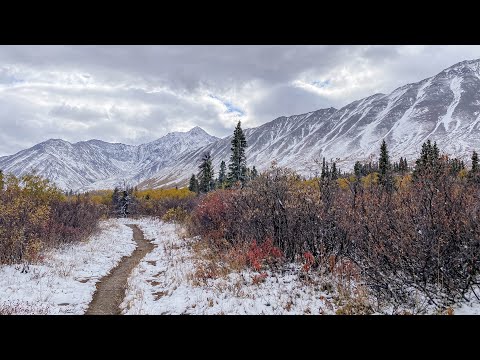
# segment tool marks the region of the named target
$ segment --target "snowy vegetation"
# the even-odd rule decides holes
[[[109,219],[99,223],[97,231],[84,241],[68,244],[63,244],[53,248],[42,250],[42,260],[32,264],[22,272],[22,266],[18,264],[0,266],[0,314],[83,314],[87,308],[95,291],[97,282],[119,263],[123,256],[128,256],[135,250],[135,244],[132,238],[132,230],[115,219]]]
[[[452,313],[461,304],[480,300],[480,174],[477,152],[473,152],[469,169],[461,159],[450,158],[430,141],[424,142],[419,158],[409,163],[403,156],[397,164],[390,161],[388,143],[382,142],[377,161],[355,164],[353,172],[342,172],[334,162],[323,159],[319,177],[306,178],[289,169],[275,166],[259,174],[255,168],[248,168],[245,157],[246,142],[239,122],[231,142],[232,155],[228,165],[223,161],[217,174],[210,153],[204,153],[199,160],[199,172],[192,175],[189,188],[139,190],[133,186],[76,195],[64,194],[45,180],[33,175],[0,177],[0,260],[3,274],[10,280],[15,272],[43,284],[35,271],[49,265],[47,253],[78,250],[83,244],[63,250],[64,243],[80,243],[94,234],[102,216],[117,217],[116,224],[136,223],[157,246],[134,270],[129,280],[122,311],[126,314],[159,313],[311,313],[315,314],[430,313]],[[111,233],[111,257],[100,273],[105,274],[131,246],[124,242],[113,245]],[[9,280],[0,285],[17,295],[26,293],[17,281]],[[87,296],[68,310],[76,313],[83,313],[92,286]],[[11,303],[3,313],[21,312],[23,308]],[[43,313],[60,313],[47,308],[54,303],[32,312]],[[50,279],[46,286],[63,286],[61,281],[54,283]],[[103,257],[91,252],[97,260]]]
[[[394,313],[446,312],[459,302],[479,299],[480,245],[480,231],[478,219],[480,214],[480,174],[477,154],[473,151],[471,166],[468,170],[463,161],[442,154],[436,143],[427,142],[423,144],[420,157],[410,165],[404,157],[397,163],[391,163],[387,145],[384,141],[380,147],[378,162],[357,165],[352,173],[341,172],[334,162],[323,161],[321,177],[307,179],[288,169],[275,166],[254,178],[246,176],[231,183],[231,171],[225,183],[216,180],[217,186],[198,187],[181,199],[168,196],[160,200],[163,205],[148,213],[163,219],[182,223],[188,231],[189,236],[200,238],[210,253],[211,262],[199,272],[201,278],[213,278],[225,275],[225,266],[219,264],[235,263],[234,268],[244,268],[256,272],[256,282],[263,282],[272,274],[296,263],[305,274],[316,274],[336,279],[343,292],[353,280],[355,285],[350,296],[356,305],[346,313],[366,313],[383,312],[387,309]],[[208,162],[209,185],[213,176],[210,157],[205,158]],[[235,163],[235,136],[232,140],[232,158],[230,166]],[[203,176],[201,165],[199,179]]]
[[[304,270],[313,270],[331,276],[338,272],[352,280],[368,294],[369,305],[362,307],[362,311],[373,312],[390,307],[394,312],[411,311],[420,313],[428,311],[445,311],[458,302],[480,297],[480,225],[478,221],[480,214],[480,173],[478,167],[478,155],[473,151],[471,169],[467,170],[462,161],[441,154],[436,144],[428,141],[423,145],[421,155],[416,161],[412,171],[408,171],[404,160],[399,164],[391,165],[385,141],[381,147],[378,162],[367,175],[339,173],[334,165],[324,168],[320,178],[305,179],[288,169],[273,167],[254,180],[245,183],[240,187],[216,191],[202,196],[186,222],[190,235],[202,237],[209,247],[222,254],[217,256],[224,258],[228,253],[263,276],[270,268],[268,260],[272,254],[261,247],[274,248],[284,262],[304,264]]]
[[[4,177],[0,171],[0,264],[4,263],[8,264],[22,262],[28,263],[37,261],[41,250],[64,243],[69,243],[83,240],[95,231],[98,221],[102,215],[106,213],[106,207],[93,202],[88,195],[65,196],[47,180],[34,175],[25,175],[20,178],[10,175]]]

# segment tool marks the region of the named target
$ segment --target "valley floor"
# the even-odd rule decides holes
[[[110,219],[101,223],[99,232],[84,243],[67,246],[46,252],[42,264],[29,266],[24,272],[22,265],[0,266],[0,313],[35,314],[84,314],[92,300],[98,282],[115,268],[124,256],[130,256],[136,248],[131,229],[127,224],[135,224],[143,233],[145,238],[153,243],[154,249],[145,256],[133,270],[128,278],[124,298],[119,310],[123,314],[333,314],[345,308],[345,301],[337,285],[333,282],[314,274],[305,275],[297,265],[290,265],[274,273],[267,272],[265,278],[260,278],[258,273],[248,270],[235,271],[216,278],[205,276],[204,262],[193,249],[196,240],[184,237],[181,227],[149,218],[138,219]],[[480,302],[454,308],[454,314],[480,314]]]

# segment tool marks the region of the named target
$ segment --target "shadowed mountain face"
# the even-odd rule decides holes
[[[292,168],[305,175],[312,175],[319,171],[316,161],[323,157],[336,160],[342,170],[351,169],[356,160],[364,161],[377,156],[382,139],[386,139],[393,160],[405,155],[411,162],[419,154],[422,143],[428,139],[436,141],[441,149],[449,154],[467,159],[474,149],[480,150],[480,59],[459,63],[430,78],[400,87],[389,94],[376,94],[349,104],[340,109],[327,108],[305,114],[279,118],[258,127],[245,130],[248,145],[247,154],[248,167],[254,165],[260,170],[268,168],[274,160],[280,165]],[[124,179],[141,187],[185,185],[192,173],[197,173],[201,155],[206,151],[211,151],[216,172],[222,159],[228,163],[231,137],[216,139],[197,127],[186,133],[172,133],[153,142],[138,146],[111,144],[95,140],[73,144],[60,140],[50,140],[11,156],[0,158],[0,169],[18,175],[34,169],[40,174],[50,178],[63,188],[84,189],[111,187]]]

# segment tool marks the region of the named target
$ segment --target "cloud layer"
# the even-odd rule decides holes
[[[107,141],[134,144],[151,141],[171,131],[185,131],[198,125],[213,135],[222,137],[231,133],[237,121],[241,119],[245,127],[254,127],[280,116],[296,114],[333,106],[338,108],[358,99],[380,92],[387,93],[399,86],[431,76],[454,63],[468,59],[480,58],[480,46],[0,46],[0,156],[11,154],[50,138],[60,138],[74,142],[95,138]]]

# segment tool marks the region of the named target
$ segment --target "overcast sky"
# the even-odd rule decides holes
[[[50,138],[60,138],[73,142],[95,138],[106,141],[138,144],[154,140],[172,131],[186,131],[195,126],[200,126],[212,135],[222,137],[230,134],[239,119],[245,128],[257,126],[283,115],[298,114],[332,106],[338,108],[350,102],[379,92],[389,93],[399,86],[429,77],[460,61],[480,58],[480,46],[197,46],[0,46],[0,156],[14,153]]]

